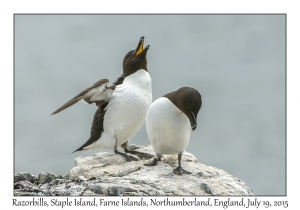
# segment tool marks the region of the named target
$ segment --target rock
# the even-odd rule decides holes
[[[82,182],[87,181],[87,179],[83,176],[79,176],[77,180],[75,181]]]
[[[26,172],[20,172],[22,173],[15,174],[14,179],[14,183],[16,183],[16,182],[25,180],[30,182],[33,183],[37,181],[37,177],[36,176]]]
[[[39,174],[38,181],[43,184],[46,183],[51,182],[53,179],[57,178],[57,175],[54,174],[50,172],[42,172]]]
[[[175,175],[172,170],[178,166],[177,155],[165,155],[157,166],[149,167],[142,165],[150,161],[150,159],[141,159],[133,154],[139,161],[126,162],[122,156],[106,152],[101,153],[97,153],[93,156],[86,157],[82,156],[75,159],[75,167],[70,170],[66,176],[58,176],[49,172],[42,172],[37,179],[33,177],[37,177],[28,173],[15,174],[15,195],[37,195],[80,196],[84,195],[93,196],[113,195],[134,196],[148,196],[191,195],[195,196],[204,195],[212,196],[213,195],[254,195],[252,191],[244,182],[222,170],[217,168],[199,163],[196,157],[188,152],[184,152],[182,158],[182,164],[183,168],[193,173],[189,175]],[[151,146],[139,147],[131,144],[131,149],[136,149],[137,151],[149,153],[155,155]],[[40,181],[40,185],[35,184],[36,180]]]

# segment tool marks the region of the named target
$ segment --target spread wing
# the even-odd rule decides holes
[[[108,103],[108,102],[103,100],[101,101],[96,102],[96,106],[97,104],[98,108],[94,116],[90,133],[90,137],[83,145],[73,152],[73,153],[79,151],[85,150],[89,150],[89,146],[93,145],[101,136],[104,129],[103,124],[104,120],[104,116],[106,111],[105,109]],[[112,91],[116,89],[114,88],[118,85],[122,84],[124,79],[123,75],[121,75],[113,84],[112,86],[106,88]]]
[[[76,103],[80,100],[82,100],[90,104],[95,103],[97,104],[102,101],[109,101],[110,99],[115,86],[107,87],[107,83],[110,81],[106,79],[102,79],[90,87],[84,90],[73,98],[67,102],[51,114],[52,115],[56,114],[65,109]]]

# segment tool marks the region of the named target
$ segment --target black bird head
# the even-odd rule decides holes
[[[195,89],[188,87],[183,87],[175,91],[169,93],[164,96],[165,97],[169,99],[173,104],[177,106],[178,110],[179,109],[189,118],[191,125],[192,130],[195,130],[197,127],[197,116],[200,109],[202,105],[202,99],[200,93]]]
[[[146,55],[148,50],[150,46],[148,45],[144,48],[143,49],[144,41],[144,37],[141,37],[137,46],[135,50],[132,50],[128,52],[125,56],[123,60],[123,73],[124,77],[128,76],[128,75],[132,74],[141,69],[148,71],[147,68],[147,62]]]

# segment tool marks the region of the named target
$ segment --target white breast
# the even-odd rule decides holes
[[[147,111],[152,101],[151,79],[147,71],[143,70],[140,70],[130,75],[124,79],[123,84],[117,86],[115,90],[112,94],[112,97],[106,109],[106,112],[104,118],[104,131],[108,136],[118,140],[118,146],[126,142],[138,131],[142,124],[145,119]]]
[[[170,154],[179,153],[183,151],[187,148],[190,136],[191,129],[191,125],[189,120],[187,116],[183,113],[168,99],[164,97],[161,97],[151,104],[148,110],[146,118],[146,127],[148,136],[153,148],[157,154]]]

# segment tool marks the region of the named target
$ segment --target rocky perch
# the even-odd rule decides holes
[[[205,195],[212,196],[222,196],[239,195],[241,196],[254,195],[251,189],[244,182],[222,170],[217,168],[199,163],[195,156],[185,151],[182,157],[182,164],[183,168],[193,173],[189,175],[175,175],[172,170],[178,166],[177,155],[164,155],[161,162],[159,162],[157,166],[149,167],[142,165],[148,163],[151,159],[142,159],[134,155],[132,155],[141,161],[126,162],[122,156],[107,152],[102,153],[97,153],[93,156],[82,156],[75,159],[75,167],[70,170],[65,176],[56,175],[50,172],[41,172],[38,177],[29,173],[22,172],[14,175],[14,195],[19,196],[107,196],[117,195],[128,196],[187,196],[191,195],[196,196],[201,196]],[[131,144],[131,149],[136,149],[137,151],[155,154],[151,146],[139,147]]]

